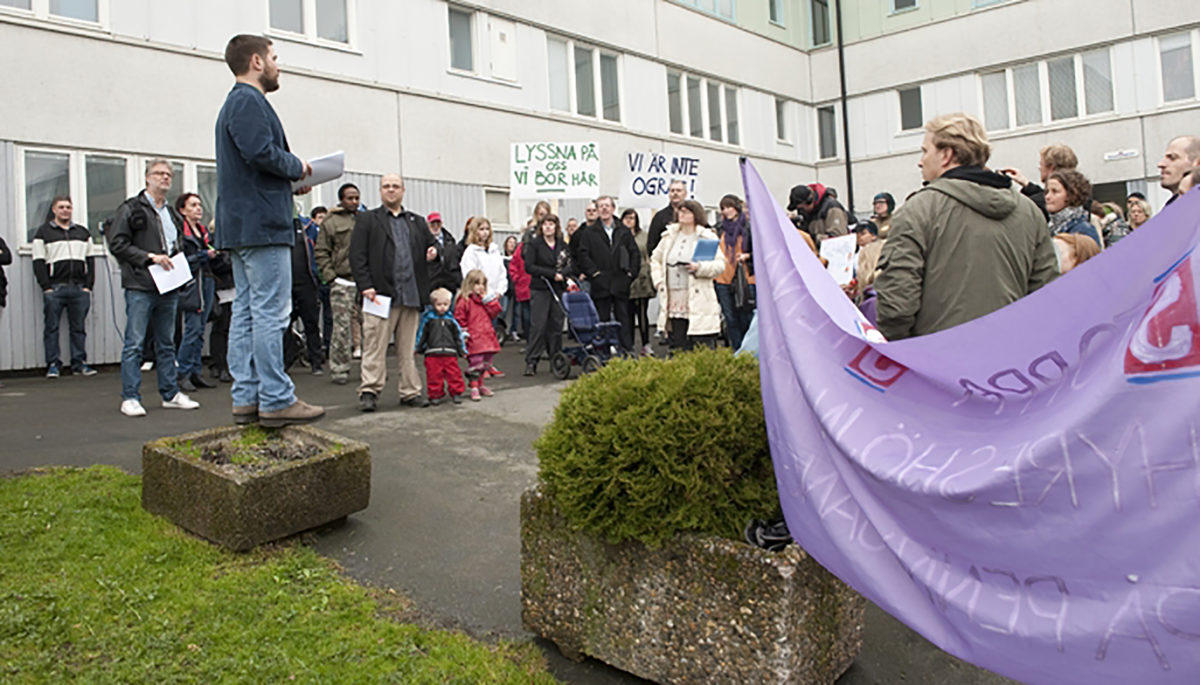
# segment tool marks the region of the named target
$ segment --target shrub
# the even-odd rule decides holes
[[[552,421],[535,442],[543,487],[571,526],[615,543],[633,539],[655,547],[680,532],[698,532],[739,539],[745,523],[751,518],[778,515],[779,502],[766,436],[757,361],[749,356],[734,357],[728,350],[703,350],[663,360],[615,361],[596,373],[583,377],[564,391]]]

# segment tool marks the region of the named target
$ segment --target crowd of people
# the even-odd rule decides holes
[[[756,301],[752,229],[746,204],[734,193],[721,197],[712,216],[679,179],[668,184],[668,201],[643,229],[638,212],[605,195],[589,203],[583,220],[556,217],[549,202],[538,202],[522,232],[497,243],[488,217],[468,217],[457,240],[437,210],[423,215],[404,206],[405,179],[390,173],[380,179],[381,206],[367,209],[358,186],[346,182],[337,191],[338,206],[296,216],[292,196],[312,168],[288,151],[283,128],[265,96],[280,85],[272,42],[262,37],[236,36],[225,51],[235,82],[216,123],[219,201],[215,220],[206,227],[200,195],[188,191],[168,203],[174,169],[168,161],[154,158],[146,166],[145,189],[119,206],[105,236],[120,267],[126,315],[121,365],[121,413],[144,417],[140,391],[144,358],[152,351],[163,408],[191,409],[200,405],[186,393],[231,381],[235,422],[280,425],[315,420],[324,410],[296,398],[288,370],[295,360],[340,386],[349,383],[355,358],[361,358],[356,396],[363,411],[375,411],[387,382],[387,349],[394,344],[400,405],[418,407],[493,396],[486,379],[505,375],[492,361],[504,341],[523,343],[527,377],[564,348],[564,292],[587,292],[598,319],[617,323],[612,354],[653,357],[657,341],[672,351],[722,344],[741,349],[754,325]],[[1154,212],[1142,193],[1130,193],[1124,205],[1098,202],[1073,150],[1061,144],[1044,147],[1038,160],[1040,185],[1014,167],[989,166],[991,148],[981,122],[969,115],[955,113],[928,121],[918,163],[924,182],[899,208],[892,193],[875,194],[869,219],[860,221],[839,201],[836,190],[817,183],[796,185],[786,206],[798,231],[815,253],[826,238],[856,235],[855,277],[843,288],[889,341],[933,333],[997,310],[1073,269],[1143,225]],[[95,272],[88,229],[73,223],[70,197],[53,198],[50,217],[32,238],[34,274],[44,294],[46,377],[60,377],[59,322],[65,310],[70,330],[70,368],[74,374],[95,375],[85,356],[86,324]],[[1157,168],[1172,203],[1200,179],[1200,137],[1182,135],[1170,142]],[[178,267],[191,271],[184,287],[162,292],[156,281]],[[200,353],[211,321],[209,377]],[[0,266],[11,262],[11,252],[0,239]],[[6,283],[0,267],[0,313],[5,303]],[[417,355],[424,357],[424,383],[416,365]]]

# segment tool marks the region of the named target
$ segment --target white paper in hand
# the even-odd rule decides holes
[[[337,152],[310,160],[309,163],[312,168],[312,174],[292,183],[293,192],[303,187],[313,187],[340,178],[344,172],[344,151]]]
[[[380,318],[387,319],[390,313],[390,305],[391,299],[390,297],[377,294],[374,302],[364,296],[362,306],[363,312]]]
[[[181,252],[170,258],[174,268],[168,270],[157,264],[152,264],[147,268],[160,294],[167,293],[180,287],[192,280],[192,275],[185,255]]]
[[[839,285],[846,285],[851,281],[854,275],[855,255],[857,236],[853,234],[823,239],[820,244],[820,256],[828,259],[827,271],[831,274]]]

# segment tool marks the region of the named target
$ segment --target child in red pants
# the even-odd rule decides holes
[[[493,392],[483,384],[485,373],[492,366],[492,359],[500,348],[492,322],[502,309],[497,295],[487,296],[487,277],[481,270],[473,269],[465,275],[455,309],[455,318],[460,326],[467,331],[467,345],[468,367],[466,373],[470,385],[471,399],[477,401],[483,396],[492,396]]]
[[[433,406],[445,401],[443,386],[448,389],[450,400],[455,404],[461,404],[460,396],[466,392],[463,377],[458,365],[458,357],[466,354],[464,343],[465,335],[455,318],[449,311],[453,295],[445,288],[437,288],[430,295],[431,305],[422,314],[416,338],[415,351],[424,355],[428,399]]]

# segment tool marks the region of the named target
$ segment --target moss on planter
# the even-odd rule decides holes
[[[564,392],[552,420],[535,443],[540,463],[540,481],[570,525],[613,543],[631,539],[656,546],[683,532],[706,533],[739,540],[743,526],[751,517],[768,518],[778,514],[779,504],[766,435],[757,361],[749,356],[733,357],[728,350],[702,350],[664,360],[614,361],[597,373],[583,377]]]

